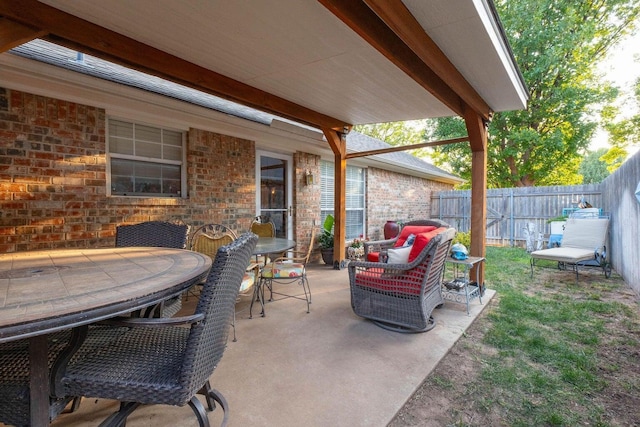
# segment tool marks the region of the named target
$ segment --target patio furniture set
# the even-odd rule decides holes
[[[294,251],[295,241],[276,238],[273,224],[256,217],[255,231],[238,236],[231,230],[217,223],[198,227],[188,244],[189,226],[179,223],[153,222],[117,227],[115,248],[30,252],[0,255],[0,283],[8,296],[20,286],[21,295],[32,295],[30,301],[8,299],[0,311],[0,421],[14,425],[47,425],[73,400],[72,411],[77,408],[80,396],[121,400],[120,410],[106,419],[104,425],[121,426],[137,406],[147,404],[190,405],[201,426],[209,426],[206,411],[195,394],[204,394],[209,410],[214,410],[216,401],[224,411],[223,426],[228,422],[225,397],[211,388],[208,380],[224,352],[231,324],[235,335],[235,304],[243,293],[251,297],[250,318],[254,300],[261,303],[263,317],[265,288],[273,295],[303,299],[310,309],[311,295],[306,270],[316,236],[313,232],[305,252]],[[447,300],[464,303],[469,314],[469,302],[477,297],[482,304],[483,286],[469,282],[469,271],[485,261],[481,256],[456,261],[448,256],[456,230],[440,220],[408,221],[396,238],[364,243],[366,260],[349,262],[348,269],[353,313],[391,331],[415,333],[429,331],[436,325],[432,312]],[[531,270],[538,259],[554,260],[578,270],[595,259],[601,265],[609,218],[573,218],[568,221],[562,247],[532,252]],[[180,309],[182,293],[197,286],[197,306],[193,315],[174,317]],[[304,295],[283,295],[279,289],[274,291],[274,283],[299,283]],[[455,269],[453,281],[444,280],[447,262]],[[55,289],[66,289],[71,295],[60,295]],[[195,261],[184,258],[202,254]]]
[[[235,305],[241,293],[250,293],[262,303],[264,316],[263,289],[284,278],[282,264],[287,263],[286,282],[292,282],[297,271],[309,312],[310,293],[305,267],[310,254],[290,260],[282,254],[296,245],[294,241],[272,237],[264,238],[258,249],[258,235],[248,232],[238,237],[226,227],[210,224],[197,228],[188,244],[189,226],[182,223],[153,221],[117,227],[115,248],[29,252],[0,256],[0,284],[7,295],[17,294],[15,300],[8,299],[0,310],[0,422],[21,426],[44,426],[59,415],[69,401],[74,400],[71,410],[75,410],[82,396],[120,400],[121,409],[104,421],[104,425],[122,426],[134,409],[143,404],[190,405],[202,426],[209,426],[205,410],[195,394],[204,394],[210,411],[218,403],[225,413],[222,425],[228,422],[224,397],[210,387],[208,380],[224,352],[230,324],[235,327]],[[197,307],[191,316],[174,317],[181,307],[182,295],[195,286],[199,289]],[[198,257],[198,275],[192,274],[193,262],[171,257]],[[24,292],[31,292],[32,302],[24,301]],[[272,262],[267,256],[276,253],[279,257]],[[270,273],[264,281],[261,276],[267,269]],[[72,294],[60,293],[61,288]]]

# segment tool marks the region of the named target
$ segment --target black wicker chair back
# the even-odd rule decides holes
[[[185,249],[187,245],[190,226],[181,222],[155,221],[149,221],[136,224],[124,225],[120,225],[116,227],[116,247],[163,247],[181,249]],[[180,297],[175,297],[150,310],[145,313],[145,317],[155,316],[166,317],[173,317],[182,307],[182,301]]]
[[[149,221],[141,223],[126,225],[119,225],[116,229],[116,247],[131,247],[135,246],[148,247],[162,247],[182,249],[187,248],[187,243],[189,231],[189,226],[185,224],[163,221]]]
[[[131,326],[132,328],[105,347],[80,357],[72,358],[68,365],[59,367],[54,388],[57,396],[82,396],[118,400],[122,402],[121,409],[100,425],[123,426],[129,414],[141,404],[162,404],[178,406],[189,404],[198,418],[200,426],[210,426],[204,407],[195,394],[204,394],[211,411],[214,407],[214,401],[218,402],[225,413],[222,426],[228,422],[227,403],[221,395],[210,387],[209,379],[220,360],[226,347],[236,299],[245,270],[257,242],[257,236],[246,232],[233,242],[219,249],[193,315],[181,318],[163,319],[125,319],[115,323],[120,326]]]

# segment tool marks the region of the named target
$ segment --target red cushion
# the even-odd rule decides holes
[[[413,234],[417,236],[419,233],[423,233],[431,231],[436,229],[436,226],[424,226],[410,225],[402,228],[400,235],[394,245],[394,247],[402,247],[409,235]]]
[[[372,262],[379,262],[379,252],[371,252],[367,254],[367,261]]]
[[[447,227],[441,227],[432,230],[428,232],[424,232],[416,235],[416,238],[413,244],[409,257],[408,262],[413,262],[421,252],[427,245],[432,238],[438,234],[447,230]]]
[[[395,276],[386,276],[383,269],[375,268],[371,268],[363,272],[357,273],[355,277],[355,284],[362,288],[368,288],[375,291],[383,291],[397,294],[414,295],[419,295],[422,278],[420,271],[412,270],[408,270],[403,274]]]

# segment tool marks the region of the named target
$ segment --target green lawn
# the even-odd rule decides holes
[[[426,381],[440,392],[452,394],[451,425],[481,425],[489,420],[500,420],[500,425],[517,426],[598,426],[639,425],[640,421],[640,331],[639,306],[634,294],[615,273],[607,280],[599,269],[582,274],[577,283],[574,273],[560,271],[552,265],[548,268],[536,268],[534,278],[530,277],[529,256],[523,249],[491,247],[487,249],[486,286],[497,291],[490,306],[474,327],[481,331],[474,338],[465,337],[457,344],[465,351],[473,352],[478,374],[462,384],[452,383],[449,375],[437,369]]]

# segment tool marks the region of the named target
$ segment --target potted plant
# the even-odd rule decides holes
[[[349,259],[354,260],[361,260],[364,255],[364,240],[362,235],[360,235],[360,238],[355,238],[347,249]]]
[[[333,261],[334,235],[333,233],[334,219],[333,215],[329,214],[325,219],[322,232],[319,237],[319,241],[321,252],[322,258],[325,264],[333,266]]]

